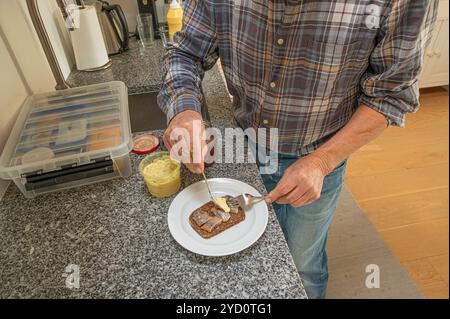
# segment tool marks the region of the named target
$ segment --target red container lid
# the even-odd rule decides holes
[[[151,133],[143,133],[145,134],[140,134],[135,136],[133,140],[133,152],[136,154],[147,154],[151,153],[155,151],[159,148],[160,144],[160,139],[156,136]]]

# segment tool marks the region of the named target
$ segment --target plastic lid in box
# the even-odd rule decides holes
[[[132,149],[132,139],[129,116],[127,88],[123,82],[111,82],[100,84],[34,95],[28,98],[24,103],[20,113],[0,158],[0,179],[14,179],[22,177],[26,174],[38,172],[44,173],[58,170],[64,167],[90,164],[100,159],[113,159],[127,155]]]

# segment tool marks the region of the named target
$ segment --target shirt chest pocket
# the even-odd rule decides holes
[[[307,64],[307,68],[311,82],[307,81],[309,87],[308,90],[313,93],[316,98],[331,99],[335,97],[343,96],[351,86],[354,86],[363,70],[367,68],[368,62],[368,58],[365,54],[361,54],[362,41],[357,40],[347,44],[340,44],[333,41],[327,42],[322,42],[317,40],[311,39],[306,45],[304,52],[305,56],[304,60]]]

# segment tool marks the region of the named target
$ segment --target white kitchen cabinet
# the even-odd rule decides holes
[[[438,16],[432,40],[426,52],[423,70],[420,79],[420,87],[423,88],[437,86],[449,85],[449,1],[447,0],[443,1],[441,0],[439,6]]]

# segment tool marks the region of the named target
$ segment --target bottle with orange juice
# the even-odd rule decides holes
[[[168,11],[167,16],[167,21],[169,29],[169,36],[170,40],[173,40],[174,36],[174,34],[182,29],[183,17],[183,10],[180,4],[177,0],[172,0],[172,2]]]

